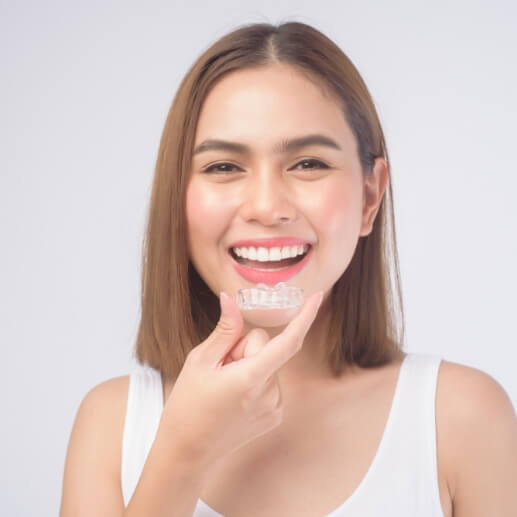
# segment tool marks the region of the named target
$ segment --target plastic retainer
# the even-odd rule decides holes
[[[265,284],[258,284],[255,287],[239,289],[236,296],[237,305],[242,309],[246,310],[255,309],[276,309],[293,308],[301,306],[304,300],[304,289],[292,286],[287,286],[285,283],[281,282],[272,287],[270,287]]]

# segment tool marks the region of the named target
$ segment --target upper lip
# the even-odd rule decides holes
[[[249,247],[263,247],[268,248],[286,246],[302,245],[307,244],[312,244],[308,240],[300,238],[294,237],[288,236],[290,237],[278,237],[264,238],[248,239],[236,241],[230,245],[230,248]]]

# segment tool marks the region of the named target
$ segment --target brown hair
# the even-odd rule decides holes
[[[143,245],[142,266],[141,318],[136,343],[136,359],[157,369],[167,378],[177,377],[190,350],[206,339],[216,326],[220,314],[218,297],[209,289],[189,260],[186,230],[185,196],[197,123],[203,101],[219,79],[234,71],[280,63],[289,64],[339,100],[345,118],[355,136],[363,175],[371,175],[376,157],[383,157],[389,163],[383,131],[370,94],[357,69],[340,48],[318,30],[304,23],[288,22],[277,26],[265,23],[245,25],[223,36],[206,50],[191,67],[179,87],[167,117],[159,148]],[[346,364],[356,364],[362,367],[380,366],[389,362],[401,351],[404,338],[404,318],[395,230],[391,180],[391,174],[370,235],[360,237],[351,263],[333,287],[329,302],[334,309],[331,316],[327,344],[329,365],[334,375],[339,375]],[[399,303],[397,312],[395,304],[395,293]]]

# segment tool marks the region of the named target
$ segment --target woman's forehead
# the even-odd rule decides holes
[[[320,90],[302,76],[293,78],[291,74],[277,71],[253,70],[246,70],[233,73],[226,77],[211,90],[203,104],[197,126],[194,149],[198,149],[203,143],[216,140],[231,142],[225,149],[223,144],[218,149],[230,151],[232,150],[243,151],[259,148],[273,152],[282,147],[289,148],[288,142],[311,135],[319,135],[337,143],[335,149],[344,149],[354,138],[338,103],[322,94]],[[280,74],[281,79],[273,81]],[[303,87],[299,87],[299,82],[303,83]]]
[[[281,67],[274,66],[255,69],[246,69],[233,72],[219,80],[210,90],[203,103],[200,118],[210,117],[212,113],[216,113],[218,117],[223,119],[240,115],[244,116],[275,113],[279,115],[288,113],[292,117],[315,117],[319,115],[326,116],[335,112],[340,103],[336,97],[331,97],[324,93],[324,89],[310,80],[303,74]]]

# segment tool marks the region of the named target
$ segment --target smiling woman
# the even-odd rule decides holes
[[[219,317],[217,294],[224,290],[231,294],[253,282],[275,283],[250,266],[247,276],[236,274],[228,253],[233,240],[251,239],[250,253],[257,253],[261,238],[297,238],[313,244],[311,262],[296,276],[296,283],[311,292],[323,287],[328,305],[338,303],[344,310],[327,312],[327,362],[334,375],[339,375],[347,363],[366,367],[386,365],[400,352],[404,330],[387,153],[384,136],[369,93],[351,61],[322,34],[302,24],[286,24],[277,32],[260,25],[241,29],[221,39],[194,64],[175,97],[163,133],[155,177],[144,254],[144,284],[150,288],[143,292],[143,311],[137,346],[137,358],[160,370],[167,379],[176,377],[190,349],[210,335]],[[151,305],[159,299],[159,307],[169,307],[163,322]],[[169,289],[163,279],[173,270],[174,286]],[[309,284],[316,271],[321,282]]]
[[[326,36],[306,24],[291,22],[279,25],[257,24],[241,27],[215,42],[191,67],[176,94],[163,131],[155,173],[143,256],[142,313],[136,346],[139,368],[131,376],[102,383],[88,394],[79,411],[67,458],[61,517],[84,515],[138,515],[214,517],[296,516],[301,517],[391,516],[408,517],[514,515],[515,497],[512,485],[517,474],[517,437],[515,413],[504,390],[487,374],[428,355],[403,353],[404,328],[389,160],[384,135],[370,94],[352,61]],[[233,299],[240,289],[281,282],[304,290],[303,307],[240,310]]]

